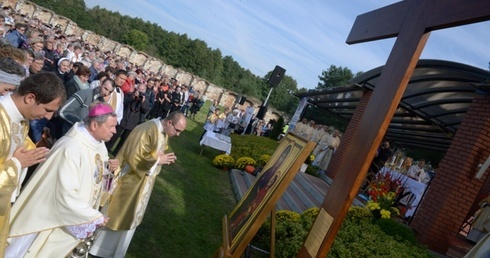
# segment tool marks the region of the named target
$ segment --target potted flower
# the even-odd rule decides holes
[[[302,165],[300,169],[301,172],[306,172],[307,169],[310,164],[314,161],[315,157],[313,154],[312,154],[308,156]]]
[[[235,166],[235,162],[234,158],[229,155],[225,154],[219,154],[221,155],[217,155],[213,160],[213,165],[218,168],[222,168],[226,170]]]
[[[255,170],[256,161],[253,158],[249,157],[242,157],[238,159],[237,160],[235,165],[237,169],[240,169],[244,170],[248,173],[253,174]]]
[[[257,164],[261,166],[265,166],[269,160],[270,160],[271,156],[267,154],[264,154],[260,156],[257,162]]]
[[[397,206],[396,202],[398,195],[402,192],[403,188],[400,179],[396,179],[392,177],[390,173],[378,173],[374,179],[370,182],[367,191],[369,196],[369,200],[366,205],[376,219],[387,219],[392,218],[399,215],[399,210],[395,207]]]

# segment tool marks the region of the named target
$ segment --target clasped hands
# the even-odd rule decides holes
[[[119,167],[119,160],[117,159],[109,159],[107,163],[107,168],[110,172],[114,173]]]
[[[173,152],[165,154],[161,152],[158,152],[157,157],[158,155],[158,164],[160,165],[164,165],[162,164],[168,165],[174,163],[177,158]]]
[[[14,151],[13,155],[20,163],[21,164],[21,168],[26,168],[39,163],[45,161],[47,156],[49,152],[49,148],[41,147],[29,150],[23,147],[19,147]]]

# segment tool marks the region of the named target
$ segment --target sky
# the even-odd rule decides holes
[[[188,38],[204,40],[211,49],[220,49],[223,56],[231,56],[243,67],[258,76],[263,77],[277,65],[287,70],[285,74],[296,80],[299,88],[314,89],[319,81],[318,77],[332,65],[346,67],[352,70],[354,74],[360,71],[365,72],[385,64],[394,43],[395,38],[350,45],[345,42],[357,16],[364,13],[398,2],[393,0],[353,0],[345,1],[305,0],[180,0],[176,1],[166,0],[107,0],[103,1],[93,0],[84,0],[88,8],[98,5],[103,8],[158,24],[165,30],[181,34],[187,34]],[[422,59],[438,59],[458,62],[488,70],[490,58],[489,44],[490,40],[490,22],[485,22],[432,32],[422,54]]]

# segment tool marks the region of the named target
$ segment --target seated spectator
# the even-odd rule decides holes
[[[10,92],[13,92],[15,89],[25,77],[25,69],[11,58],[4,58],[0,60],[0,97]]]
[[[412,163],[413,159],[409,157],[406,157],[403,162],[402,166],[400,167],[399,172],[402,174],[407,174],[408,172],[408,171],[412,165]]]
[[[44,64],[42,70],[47,71],[54,71],[55,67],[55,61],[57,58],[54,48],[54,44],[53,40],[46,40],[45,43],[44,50],[43,48],[44,56]]]
[[[38,73],[43,70],[42,69],[44,65],[44,58],[41,54],[37,52],[33,52],[33,58],[34,57],[32,62],[29,67],[29,74],[34,74]],[[32,51],[29,50],[29,52],[32,52]]]
[[[24,23],[15,23],[15,28],[6,34],[5,37],[8,41],[13,47],[18,48],[22,47],[26,42],[27,40],[24,34],[28,26]]]
[[[430,180],[431,179],[429,175],[424,169],[425,161],[424,159],[420,159],[417,164],[410,167],[407,174],[409,177],[422,183],[427,184]]]
[[[62,79],[63,83],[65,83],[69,81],[71,79],[69,75],[70,67],[70,63],[68,59],[66,58],[60,58],[57,62],[56,66],[55,71],[54,71],[57,76]]]
[[[90,68],[91,74],[88,81],[90,83],[97,79],[96,78],[99,73],[100,72],[104,70],[103,67],[103,62],[101,59],[97,58],[94,57],[94,58],[91,62]]]
[[[71,80],[65,83],[65,87],[67,96],[67,98],[70,98],[75,92],[86,89],[89,89],[88,79],[90,75],[90,71],[89,68],[82,65],[81,67],[76,70],[75,75]]]

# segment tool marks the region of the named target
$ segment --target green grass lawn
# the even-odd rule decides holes
[[[187,130],[178,137],[169,138],[169,151],[175,152],[177,159],[176,163],[169,166],[164,166],[157,179],[143,222],[137,229],[126,257],[211,257],[218,248],[222,241],[222,228],[221,223],[223,216],[231,212],[236,203],[228,172],[212,167],[212,159],[221,152],[206,147],[200,157],[199,139],[203,131],[203,126],[209,105],[208,101],[196,116],[197,122],[187,118]]]

